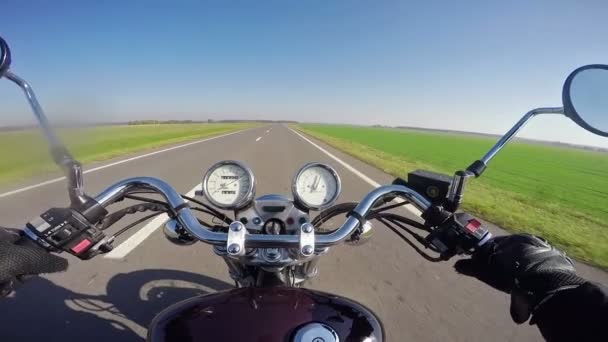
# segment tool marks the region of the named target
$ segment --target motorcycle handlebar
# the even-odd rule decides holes
[[[228,234],[220,232],[214,232],[200,223],[181,196],[172,186],[160,179],[149,177],[136,177],[121,181],[113,185],[95,197],[96,202],[105,207],[121,199],[131,191],[144,189],[150,190],[163,196],[175,215],[176,220],[193,236],[203,242],[214,245],[226,246],[228,239]],[[315,236],[315,247],[327,247],[338,244],[351,235],[360,224],[360,219],[364,218],[379,200],[392,195],[396,195],[405,198],[423,212],[430,207],[431,203],[417,192],[403,185],[387,185],[374,189],[362,199],[342,226],[330,234]],[[299,248],[301,243],[299,235],[278,235],[246,234],[244,241],[244,248]]]

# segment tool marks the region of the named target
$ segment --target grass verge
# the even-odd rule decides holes
[[[513,232],[527,232],[543,236],[578,259],[608,269],[608,154],[531,143],[515,142],[506,147],[493,161],[482,177],[470,182],[465,197],[464,209]],[[404,177],[416,168],[451,174],[456,170],[464,168],[484,154],[495,140],[490,138],[470,136],[460,134],[434,133],[394,129],[322,125],[298,125],[297,129],[374,166],[392,175]]]
[[[80,162],[85,163],[104,160],[126,154],[162,146],[226,133],[254,126],[251,124],[231,123],[229,124],[166,124],[105,126],[82,128],[60,129],[58,133],[61,139]],[[57,167],[49,156],[47,144],[39,130],[0,132],[0,185],[21,181],[36,176],[40,176],[50,172],[57,171]]]

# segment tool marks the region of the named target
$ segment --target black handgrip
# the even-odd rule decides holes
[[[13,243],[16,245],[23,246],[31,247],[29,248],[39,249],[47,253],[48,251],[43,247],[39,244],[34,241],[28,236],[24,233],[21,233],[19,239]],[[22,276],[18,277],[19,282],[24,282],[36,276],[34,275],[26,275]]]
[[[3,76],[6,71],[10,68],[11,60],[11,53],[8,45],[5,40],[1,37],[0,38],[0,78]]]
[[[39,274],[59,272],[67,269],[68,264],[67,260],[58,256],[51,254],[43,247],[34,241],[22,231],[17,229],[4,228],[0,228],[0,234],[2,238],[2,246],[0,246],[0,258],[2,262],[2,270],[0,270],[0,297],[4,297],[12,292],[18,284],[23,282]]]
[[[14,242],[16,244],[14,245],[26,246],[34,248],[39,248],[45,250],[42,246],[33,240],[28,236],[24,233],[22,232],[18,240]]]
[[[40,248],[45,249],[34,241],[23,232],[23,230],[14,228],[5,228],[1,227],[0,230],[0,239],[2,240],[9,241],[16,245]]]

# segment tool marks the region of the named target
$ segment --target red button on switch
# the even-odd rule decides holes
[[[89,247],[91,245],[91,241],[87,240],[89,239],[85,239],[70,249],[74,252],[74,253],[79,254]]]
[[[472,233],[475,233],[480,226],[481,226],[481,222],[478,221],[474,219],[473,219],[468,222],[468,224],[464,227]]]

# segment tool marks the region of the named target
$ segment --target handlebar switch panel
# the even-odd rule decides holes
[[[105,234],[88,221],[85,217],[78,212],[70,208],[52,208],[27,223],[24,230],[27,236],[50,251],[55,252],[65,251],[81,259],[89,259],[105,249],[111,249],[111,246],[105,242]]]
[[[450,218],[440,225],[426,238],[428,243],[434,247],[440,254],[442,258],[446,260],[457,254],[462,254],[472,252],[476,247],[480,246],[488,240],[491,236],[489,232],[477,218],[463,212],[454,214]]]

